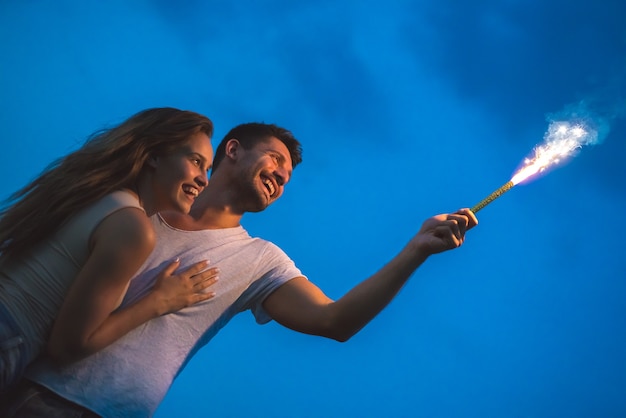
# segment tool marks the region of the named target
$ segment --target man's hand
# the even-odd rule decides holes
[[[459,247],[465,241],[465,232],[478,224],[477,218],[470,209],[464,208],[454,213],[448,214],[440,214],[426,220],[422,225],[421,229],[413,239],[413,243],[418,251],[427,256]]]

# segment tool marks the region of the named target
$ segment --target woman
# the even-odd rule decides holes
[[[56,161],[31,183],[11,196],[0,211],[0,392],[5,390],[21,376],[25,367],[48,346],[48,353],[61,362],[75,360],[99,350],[147,320],[210,298],[213,294],[205,291],[216,279],[217,269],[206,270],[206,263],[199,263],[173,277],[179,263],[173,262],[165,269],[151,293],[134,305],[116,311],[131,279],[153,248],[155,237],[149,217],[158,211],[173,210],[188,212],[195,198],[205,188],[213,154],[210,139],[214,127],[209,119],[197,113],[170,108],[155,108],[140,112],[114,128],[97,133],[79,149]]]

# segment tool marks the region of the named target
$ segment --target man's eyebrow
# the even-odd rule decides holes
[[[275,153],[279,155],[283,158],[286,158],[286,155],[289,155],[289,153],[284,153],[279,149],[270,145],[266,150],[266,152],[271,152]]]
[[[289,160],[291,157],[290,153],[284,153],[277,149],[270,149],[269,152],[271,152],[279,156],[281,160],[281,161],[285,162]]]
[[[289,153],[284,154],[280,151],[278,150],[274,150],[273,152],[280,156],[280,160],[285,163],[289,160],[288,159],[287,157],[291,158],[291,154]],[[289,177],[291,177],[293,172],[293,170],[288,170]],[[291,164],[293,165],[293,161]]]
[[[274,154],[275,154],[279,156],[281,160],[286,160],[286,156],[281,152],[279,150],[273,149],[271,149],[267,151]]]

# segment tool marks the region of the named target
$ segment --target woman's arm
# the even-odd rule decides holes
[[[141,210],[134,208],[125,208],[114,213],[102,221],[92,235],[92,247],[88,259],[70,287],[53,327],[48,344],[48,353],[58,363],[67,363],[85,357],[107,346],[144,322],[166,313],[175,311],[212,297],[214,293],[202,291],[217,281],[217,268],[201,271],[207,267],[205,262],[197,263],[181,274],[172,275],[179,263],[174,262],[161,272],[153,290],[133,305],[117,310],[132,278],[154,248],[156,240],[150,220]]]

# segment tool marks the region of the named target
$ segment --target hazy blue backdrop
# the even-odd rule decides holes
[[[304,163],[297,168],[283,198],[264,213],[244,216],[248,231],[278,243],[313,281],[336,299],[388,261],[431,215],[473,205],[509,179],[525,156],[543,139],[548,116],[583,100],[612,124],[602,145],[586,148],[568,164],[532,182],[518,186],[479,213],[480,223],[461,249],[429,258],[390,306],[353,339],[344,344],[291,332],[273,323],[259,327],[248,312],[239,316],[200,352],[177,379],[156,417],[626,417],[626,267],[624,225],[626,202],[626,124],[616,115],[624,107],[626,66],[626,3],[622,0],[335,1],[200,1],[138,0],[134,1],[0,0],[0,125],[2,144],[0,195],[5,197],[31,179],[52,160],[78,147],[92,131],[117,123],[145,107],[171,106],[203,112],[216,123],[214,146],[233,125],[251,121],[273,122],[290,128],[304,145]]]

